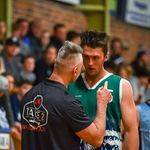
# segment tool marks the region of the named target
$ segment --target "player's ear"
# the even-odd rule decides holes
[[[78,67],[76,65],[73,69],[73,73],[75,77],[76,76],[78,71]]]

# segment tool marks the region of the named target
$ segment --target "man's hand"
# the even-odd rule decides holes
[[[107,89],[108,85],[108,81],[107,80],[104,84],[104,86],[98,89],[97,94],[97,103],[101,105],[102,104],[107,104],[112,98],[111,92]]]

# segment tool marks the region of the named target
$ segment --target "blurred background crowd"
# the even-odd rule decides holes
[[[21,128],[20,123],[21,119],[20,112],[20,103],[25,93],[52,73],[55,60],[58,51],[66,39],[80,45],[80,33],[88,29],[88,27],[83,27],[82,23],[79,29],[80,23],[77,28],[72,26],[64,20],[59,19],[59,16],[65,14],[57,14],[55,21],[53,21],[50,30],[45,23],[46,23],[42,16],[35,17],[34,14],[32,17],[28,17],[28,13],[25,15],[19,14],[15,15],[10,27],[8,27],[5,19],[0,19],[0,128],[12,128],[12,136],[14,136],[14,139],[21,140],[20,134],[21,132]],[[143,44],[145,41],[144,37],[142,43],[142,37],[140,42],[134,43],[135,47],[133,53],[130,47],[130,40],[127,44],[127,40],[120,36],[120,31],[113,36],[110,32],[110,49],[108,59],[105,63],[105,68],[109,71],[122,77],[130,81],[133,88],[134,99],[136,104],[142,103],[149,99],[150,99],[150,67],[149,63],[150,57],[150,50],[148,46]],[[50,2],[51,6],[52,5],[59,5],[59,9],[63,9],[62,6],[66,4],[55,2]],[[20,1],[14,0],[14,8],[22,7]],[[136,39],[136,34],[134,35],[129,39]],[[66,8],[70,9],[71,6],[67,4]],[[32,8],[29,7],[31,13],[32,15]],[[17,9],[13,12],[19,13]],[[143,29],[150,33],[148,29]],[[32,1],[38,3],[38,1],[34,0]],[[113,16],[112,22],[115,21]],[[24,5],[28,3],[26,3],[22,1]],[[74,20],[78,20],[78,18],[74,18]],[[98,29],[93,28],[94,31]],[[9,34],[6,33],[11,30]],[[137,28],[143,28],[141,27],[134,27]],[[45,1],[45,3],[49,3],[49,2]],[[19,2],[20,4],[16,4]]]

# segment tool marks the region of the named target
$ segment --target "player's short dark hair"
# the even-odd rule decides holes
[[[86,31],[81,34],[81,47],[88,46],[92,48],[96,48],[98,47],[102,48],[102,49],[104,53],[104,55],[107,55],[108,49],[108,42],[109,38],[107,34],[104,32],[100,32],[92,30],[88,31]]]

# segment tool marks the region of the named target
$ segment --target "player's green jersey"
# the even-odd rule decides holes
[[[91,88],[88,85],[84,77],[84,74],[83,74],[78,78],[76,82],[69,85],[68,89],[70,93],[71,94],[75,96],[76,98],[80,100],[83,106],[84,111],[85,111],[93,121],[96,115],[97,102],[96,101],[96,95],[98,88],[102,87],[104,85],[105,81],[108,81],[108,88],[111,92],[113,97],[111,101],[108,104],[107,110],[106,125],[106,130],[103,144],[101,148],[99,149],[106,149],[104,150],[111,149],[117,149],[117,150],[121,149],[121,135],[120,131],[121,115],[120,105],[121,93],[121,77],[118,76],[110,73],[105,76],[99,81]]]

